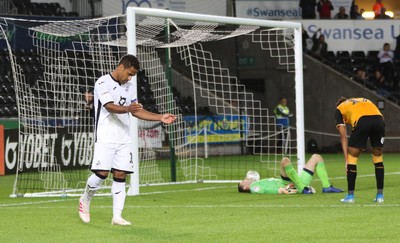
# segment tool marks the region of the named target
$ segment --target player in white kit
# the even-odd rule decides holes
[[[140,68],[138,59],[132,55],[124,55],[115,70],[109,74],[102,76],[96,81],[94,91],[95,119],[95,138],[94,155],[91,168],[93,174],[88,178],[85,190],[79,201],[79,215],[82,221],[86,223],[90,223],[90,203],[95,193],[100,187],[111,171],[113,175],[113,181],[111,191],[113,199],[113,217],[111,223],[115,225],[130,225],[130,222],[122,218],[121,214],[123,209],[126,195],[125,183],[127,175],[134,172],[133,163],[133,134],[131,130],[131,115],[144,120],[155,121],[160,121],[167,124],[171,124],[177,118],[172,114],[158,114],[147,111],[138,103],[136,85],[130,78],[136,75]]]

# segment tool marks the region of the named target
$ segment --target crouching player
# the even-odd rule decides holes
[[[339,193],[344,191],[334,187],[330,184],[323,158],[319,154],[314,154],[306,163],[300,175],[299,176],[288,158],[283,158],[281,162],[280,171],[281,178],[271,178],[259,180],[253,177],[246,176],[246,178],[238,184],[238,192],[248,192],[258,194],[291,194],[295,193],[312,194],[315,192],[310,185],[315,171],[317,172],[318,176],[322,183],[323,188],[322,193]]]

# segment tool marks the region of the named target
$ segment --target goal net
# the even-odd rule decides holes
[[[137,185],[196,182],[225,182],[242,180],[248,170],[257,170],[263,177],[279,175],[279,164],[283,156],[290,156],[300,169],[304,163],[304,140],[301,37],[301,27],[299,23],[265,21],[184,13],[152,9],[128,8],[127,15],[82,20],[42,21],[2,18],[0,24],[3,38],[13,29],[17,29],[20,35],[31,43],[31,48],[13,49],[7,37],[0,40],[8,49],[16,93],[20,127],[16,179],[12,196],[79,195],[84,187],[89,174],[93,148],[94,117],[91,103],[94,83],[99,77],[112,71],[117,65],[120,58],[127,53],[137,55],[142,68],[135,79],[138,89],[138,98],[147,110],[158,113],[174,113],[177,117],[175,124],[165,125],[158,122],[137,121],[138,134],[137,138],[139,170],[131,178],[131,194],[137,194]],[[291,111],[296,115],[289,121],[276,119],[273,110],[279,100],[279,95],[286,95],[291,101]],[[103,193],[108,193],[108,187],[106,182]]]

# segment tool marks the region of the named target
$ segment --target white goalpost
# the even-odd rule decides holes
[[[137,52],[136,47],[137,43],[136,18],[137,15],[153,17],[159,17],[167,19],[175,19],[197,21],[202,21],[206,23],[258,26],[262,27],[291,28],[294,30],[294,46],[295,60],[294,64],[295,78],[296,117],[297,152],[298,174],[302,170],[305,163],[305,147],[304,130],[303,79],[303,69],[301,27],[301,23],[287,22],[283,22],[236,18],[197,14],[171,11],[160,9],[154,9],[131,7],[127,7],[127,43],[128,53],[131,54],[136,55]],[[139,194],[139,175],[134,173],[133,177],[136,178],[132,182],[128,194],[135,195]]]
[[[12,196],[36,197],[40,196],[77,196],[82,192],[89,174],[93,147],[94,118],[90,108],[90,96],[97,78],[112,71],[124,54],[137,55],[142,69],[134,79],[138,88],[138,98],[147,110],[158,113],[174,113],[177,117],[176,123],[170,125],[133,119],[137,135],[134,142],[137,152],[134,157],[136,170],[129,180],[128,195],[138,195],[140,186],[176,183],[216,182],[236,182],[242,179],[248,170],[257,170],[263,177],[279,175],[280,160],[285,156],[289,156],[301,172],[305,162],[302,43],[300,22],[268,21],[177,12],[165,10],[128,7],[127,14],[94,19],[54,21],[43,21],[7,18],[0,18],[2,37],[15,28],[31,46],[24,51],[8,48],[18,107],[19,121],[19,134],[16,178]],[[273,109],[281,95],[286,95],[293,101],[291,108],[296,115],[285,128],[276,120]],[[99,195],[109,195],[109,179]],[[0,45],[11,47],[10,39],[2,38]]]

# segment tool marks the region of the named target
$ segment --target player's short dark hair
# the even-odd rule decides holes
[[[118,65],[122,65],[126,68],[134,67],[135,69],[139,71],[140,69],[140,65],[139,61],[136,56],[129,54],[125,55],[124,55],[120,60]]]
[[[342,103],[347,100],[347,98],[342,96],[343,97],[340,97],[336,103],[336,107],[337,107]]]
[[[250,193],[250,190],[245,190],[242,184],[241,186],[241,183],[238,183],[238,192],[241,193]]]

